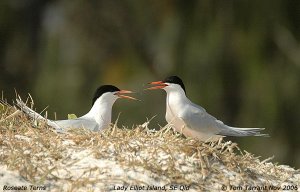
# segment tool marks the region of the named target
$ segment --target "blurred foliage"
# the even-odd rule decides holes
[[[300,108],[299,103],[300,89],[300,0],[252,1],[212,1],[152,0],[148,1],[136,0],[115,0],[111,1],[99,0],[82,1],[52,0],[1,0],[0,5],[0,90],[4,90],[5,96],[12,100],[14,96],[14,87],[23,96],[30,92],[35,100],[37,109],[42,110],[48,105],[52,105],[47,109],[50,117],[65,118],[67,113],[83,114],[88,111],[91,105],[90,99],[95,89],[102,84],[114,84],[121,88],[135,90],[142,102],[135,102],[120,100],[114,107],[114,120],[121,111],[119,123],[129,127],[142,123],[148,118],[157,115],[151,122],[152,127],[164,126],[165,99],[163,91],[143,92],[147,82],[162,79],[169,75],[175,74],[183,78],[186,85],[188,97],[227,124],[242,127],[266,127],[266,133],[270,134],[271,138],[247,138],[237,139],[244,149],[265,157],[275,155],[275,160],[295,166],[300,166]],[[56,111],[56,116],[52,115]]]

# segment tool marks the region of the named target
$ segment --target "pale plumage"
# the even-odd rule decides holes
[[[240,137],[245,136],[267,136],[266,134],[262,134],[259,132],[265,128],[240,128],[228,126],[208,113],[207,113],[205,109],[191,102],[186,96],[184,84],[180,78],[176,76],[167,77],[164,81],[160,81],[149,83],[157,86],[149,88],[147,89],[163,89],[167,92],[166,103],[166,120],[175,130],[184,134],[185,136],[200,139],[198,140],[207,141],[216,140],[223,136],[236,136]]]
[[[136,99],[122,94],[128,93],[132,93],[131,91],[121,90],[114,86],[110,85],[103,85],[97,89],[93,99],[93,105],[88,113],[80,117],[75,119],[61,120],[50,120],[45,118],[30,108],[26,106],[26,105],[20,98],[15,101],[17,101],[16,105],[25,113],[32,118],[38,120],[43,120],[50,126],[54,128],[59,132],[64,132],[68,128],[86,128],[92,131],[100,131],[108,127],[111,122],[112,107],[115,102],[118,98]]]

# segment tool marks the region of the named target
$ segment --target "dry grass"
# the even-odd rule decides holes
[[[19,175],[28,182],[37,185],[45,185],[49,191],[108,191],[118,186],[164,186],[169,189],[170,185],[189,186],[189,191],[219,191],[222,185],[246,186],[244,185],[260,186],[267,185],[282,186],[286,184],[300,186],[300,175],[299,170],[295,170],[287,166],[279,166],[266,161],[261,161],[252,154],[241,151],[235,143],[222,141],[206,143],[184,138],[173,132],[171,128],[167,126],[159,131],[152,131],[147,128],[148,122],[133,129],[119,128],[115,125],[101,133],[97,133],[82,129],[74,129],[65,134],[58,134],[42,122],[34,122],[26,117],[23,113],[6,104],[0,104],[0,111],[0,162],[11,170],[17,170]]]

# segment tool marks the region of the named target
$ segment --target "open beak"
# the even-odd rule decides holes
[[[144,90],[149,90],[162,89],[166,87],[167,85],[168,87],[168,85],[161,81],[157,81],[155,82],[151,82],[147,84],[154,85],[158,85],[153,87],[151,87]]]
[[[123,94],[134,93],[134,92],[127,90],[121,90],[117,92],[114,94],[121,98],[131,99],[134,100],[139,100],[137,99],[136,98],[125,95],[121,95]]]

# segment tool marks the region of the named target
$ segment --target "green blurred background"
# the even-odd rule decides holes
[[[300,92],[300,0],[249,1],[243,0],[238,1],[152,0],[60,0],[0,0],[0,87],[8,101],[13,101],[15,88],[24,98],[30,92],[35,101],[35,106],[39,112],[47,106],[49,116],[54,119],[54,111],[58,119],[65,119],[68,113],[83,114],[91,108],[91,98],[96,88],[102,84],[113,84],[123,89],[131,89],[138,92],[136,96],[140,98],[142,102],[133,102],[119,99],[114,107],[113,121],[121,111],[119,124],[130,128],[145,121],[153,116],[158,115],[151,121],[150,128],[157,128],[166,124],[164,119],[165,107],[165,93],[161,91],[143,92],[148,81],[160,80],[169,75],[178,75],[184,80],[189,98],[206,109],[210,113],[229,125],[243,127],[266,127],[265,133],[270,133],[271,138],[229,138],[239,143],[242,150],[246,150],[264,158],[275,156],[273,161],[296,167],[300,167],[300,108],[299,104]]]

